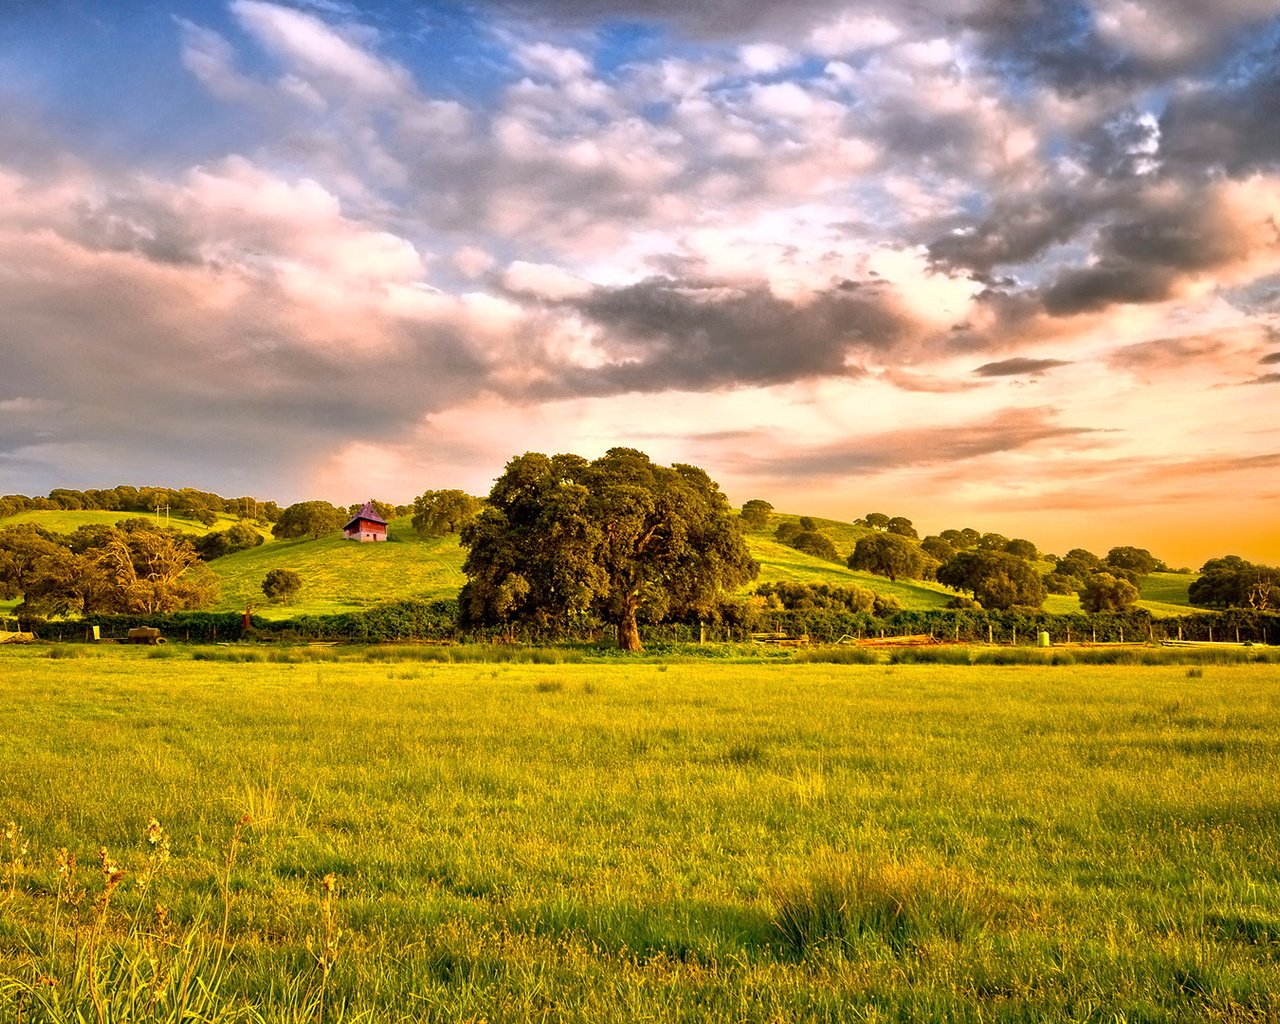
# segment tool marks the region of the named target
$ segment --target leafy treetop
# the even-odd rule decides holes
[[[637,450],[617,447],[593,462],[572,454],[528,453],[511,460],[491,491],[486,508],[462,530],[462,543],[469,549],[463,570],[469,578],[459,599],[466,620],[486,623],[522,621],[548,626],[582,613],[595,613],[615,624],[620,648],[641,650],[638,615],[657,621],[674,612],[710,613],[723,593],[751,580],[759,569],[747,553],[739,518],[704,471],[689,465],[659,466]]]

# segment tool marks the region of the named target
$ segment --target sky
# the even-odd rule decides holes
[[[427,489],[459,487],[484,495],[508,459],[527,450],[597,455],[617,445],[705,468],[735,504],[763,497],[782,510],[849,520],[876,510],[913,519],[922,532],[967,526],[1030,538],[1048,551],[1133,544],[1191,567],[1224,552],[1280,562],[1280,0],[476,0],[470,3],[223,0],[0,0],[0,494],[131,483],[192,487],[279,500],[407,500]]]

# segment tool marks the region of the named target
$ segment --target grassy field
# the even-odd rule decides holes
[[[0,520],[0,526],[4,527],[31,523],[55,533],[68,534],[85,525],[111,526],[122,520],[137,518],[144,519],[161,527],[167,527],[181,532],[202,535],[210,531],[223,530],[237,521],[234,517],[221,515],[213,525],[207,527],[195,520],[176,516],[159,516],[149,513],[92,510],[86,511],[66,511],[39,510],[15,514]],[[269,531],[262,531],[266,537]]]
[[[456,535],[423,539],[412,528],[407,518],[391,521],[388,542],[362,544],[347,540],[337,533],[315,540],[276,541],[215,560],[209,564],[222,581],[221,609],[240,609],[251,603],[257,613],[270,617],[345,612],[405,598],[438,598],[455,596],[465,580],[461,570],[464,555]],[[288,568],[298,573],[304,583],[298,599],[288,606],[267,605],[260,587],[265,574],[272,568]]]
[[[0,652],[0,819],[20,829],[0,850],[0,975],[33,983],[22,1020],[73,1019],[35,1013],[35,995],[69,1004],[93,987],[69,977],[71,921],[82,919],[80,965],[115,979],[176,961],[217,989],[206,1001],[228,1019],[426,1021],[1258,1021],[1280,1020],[1280,793],[1273,782],[1280,744],[1280,666],[1117,668],[660,664],[458,665],[406,660],[261,664],[208,660],[224,651],[55,649]],[[55,859],[63,846],[76,855],[85,892],[77,911],[61,899]],[[103,910],[99,845],[127,872]],[[143,836],[153,815],[172,838],[167,864]],[[0,1019],[15,1019],[14,990],[0,987]],[[53,908],[60,908],[61,954],[50,956]],[[224,909],[229,955],[218,963]],[[101,999],[126,1000],[121,984]]]

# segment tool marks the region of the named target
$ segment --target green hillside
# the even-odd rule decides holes
[[[859,540],[873,531],[848,523],[814,518],[819,531],[830,537],[842,559],[840,563],[830,562],[797,550],[776,540],[773,534],[780,522],[797,522],[798,515],[773,515],[768,528],[758,531],[749,531],[746,536],[751,553],[760,566],[758,579],[742,589],[749,591],[761,582],[788,582],[847,586],[856,585],[898,598],[906,609],[925,609],[943,607],[955,594],[936,583],[902,580],[895,582],[869,573],[850,570],[843,563]]]
[[[304,614],[329,614],[366,608],[386,601],[415,597],[432,599],[455,596],[465,580],[461,571],[464,554],[455,535],[438,538],[419,538],[406,518],[391,522],[391,540],[384,544],[356,544],[335,533],[319,540],[275,541],[213,561],[210,566],[223,582],[219,610],[240,610],[251,604],[257,614],[273,618]],[[814,518],[818,529],[833,540],[842,562],[827,562],[778,542],[773,534],[781,522],[798,522],[798,515],[774,514],[767,529],[746,533],[750,551],[761,567],[758,579],[742,589],[745,593],[763,581],[860,586],[898,598],[906,609],[942,608],[955,594],[939,584],[917,581],[896,581],[846,568],[843,562],[859,540],[873,531],[845,522]],[[1143,579],[1140,604],[1158,617],[1188,612],[1187,587],[1197,577],[1162,572]],[[58,533],[69,533],[86,524],[110,525],[134,513],[96,511],[32,511],[5,518],[0,526],[34,523]],[[287,568],[300,574],[304,586],[296,602],[284,606],[267,604],[260,586],[269,569]],[[227,527],[235,520],[224,515],[209,529],[192,519],[140,516],[196,535]],[[1049,595],[1044,610],[1060,614],[1081,610],[1075,596]],[[10,609],[17,601],[0,602],[0,612]]]
[[[176,516],[166,517],[149,513],[93,510],[89,511],[38,510],[19,513],[0,520],[0,526],[6,527],[30,523],[59,534],[70,534],[82,526],[94,525],[111,526],[122,520],[136,518],[145,519],[161,527],[166,527],[183,532],[202,535],[213,530],[225,529],[237,521],[232,517],[223,515],[212,527],[207,527],[194,520]]]
[[[464,555],[456,535],[436,538],[419,538],[406,518],[391,521],[387,543],[361,543],[346,540],[338,532],[317,540],[270,541],[260,547],[239,552],[209,563],[222,581],[221,610],[239,610],[251,604],[256,613],[275,618],[303,614],[328,614],[356,610],[395,600],[409,598],[434,598],[455,597],[464,580],[461,570]],[[290,569],[301,577],[303,584],[298,600],[289,605],[268,605],[260,589],[265,573],[274,568]]]

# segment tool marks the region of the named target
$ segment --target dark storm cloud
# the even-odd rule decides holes
[[[598,327],[603,346],[614,357],[603,367],[570,371],[560,382],[569,389],[599,394],[628,391],[695,390],[742,386],[764,386],[827,376],[857,376],[865,372],[846,363],[852,353],[890,350],[909,335],[912,322],[898,310],[892,294],[875,283],[845,282],[800,303],[778,297],[765,285],[744,288],[655,277],[624,288],[599,289],[573,304],[575,311]]]
[[[933,427],[896,430],[854,438],[841,443],[800,450],[792,450],[761,458],[743,456],[734,468],[741,473],[777,478],[825,477],[962,462],[983,456],[1019,450],[1047,440],[1071,438],[1093,433],[1093,429],[1058,425],[1051,411],[1030,409],[1008,409],[999,411],[985,421],[956,424],[944,429]]]
[[[1167,267],[1147,267],[1116,261],[1112,261],[1085,268],[1065,271],[1043,294],[1044,308],[1053,316],[1066,316],[1101,310],[1115,304],[1139,304],[1155,302],[1168,297],[1177,275]]]
[[[1277,112],[1280,108],[1280,33],[1273,31],[1262,36],[1262,47],[1223,81],[1208,82],[1197,88],[1180,90],[1171,97],[1160,121],[1162,158],[1186,173],[1201,173],[1210,168],[1219,168],[1235,176],[1257,168],[1273,166],[1280,157],[1280,132],[1276,132]]]
[[[1017,357],[995,362],[986,363],[974,369],[971,373],[983,377],[994,377],[1036,375],[1060,366],[1070,365],[1069,361],[1053,359],[1038,359]]]
[[[981,279],[1000,266],[1022,263],[1035,259],[1049,246],[1067,241],[1112,201],[1108,196],[1090,193],[1089,184],[1075,189],[996,198],[989,214],[976,224],[966,226],[931,242],[927,248],[932,262],[941,269],[956,272],[969,272]]]
[[[1118,303],[1150,303],[1166,299],[1182,276],[1214,270],[1246,256],[1253,243],[1208,186],[1180,189],[1175,203],[1162,196],[1135,215],[1100,229],[1094,246],[1096,262],[1088,267],[1066,269],[1041,292],[1046,311],[1061,317],[1099,310]]]

